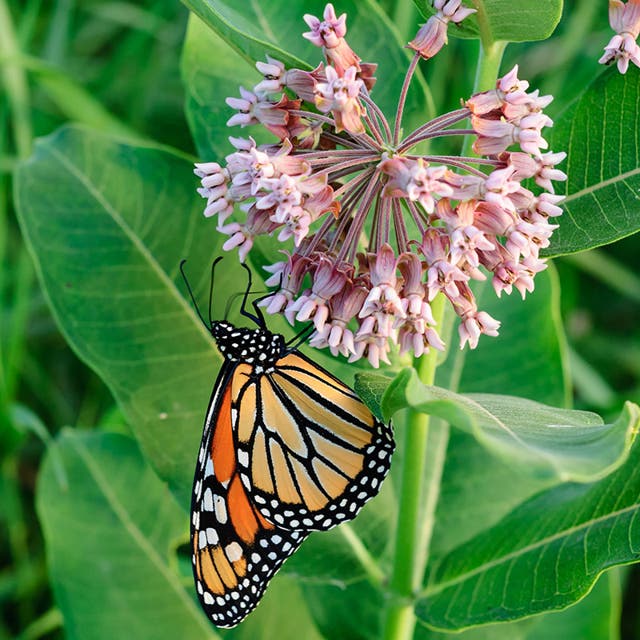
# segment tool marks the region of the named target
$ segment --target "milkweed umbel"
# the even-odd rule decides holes
[[[293,341],[286,342],[282,335],[268,332],[260,309],[254,300],[254,314],[245,309],[251,286],[251,272],[241,306],[241,314],[257,324],[254,330],[211,319],[213,272],[219,258],[212,265],[208,324],[196,306],[196,311],[209,330],[225,360],[214,386],[207,413],[195,472],[191,506],[191,544],[195,584],[202,608],[217,627],[233,627],[256,607],[274,573],[312,531],[326,530],[355,517],[364,504],[377,494],[388,471],[394,446],[392,428],[376,419],[352,390],[297,350]],[[192,298],[192,293],[183,270],[184,260],[180,268]]]

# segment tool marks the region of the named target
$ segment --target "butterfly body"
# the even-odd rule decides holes
[[[213,321],[211,325],[211,333],[216,342],[219,349],[226,361],[237,363],[241,362],[255,366],[254,374],[261,374],[265,368],[271,368],[279,357],[285,353],[286,345],[283,335],[275,334],[261,328],[252,329],[242,328],[225,321]]]
[[[267,331],[261,317],[243,312],[260,326],[252,330],[221,321],[210,321],[209,328],[225,361],[215,383],[207,413],[195,472],[191,509],[191,536],[193,572],[200,603],[214,624],[223,627],[234,627],[258,604],[271,577],[312,531],[326,530],[354,518],[369,499],[377,494],[388,471],[394,447],[392,428],[377,419],[349,387],[288,344],[282,335]]]

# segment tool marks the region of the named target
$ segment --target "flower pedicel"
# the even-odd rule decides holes
[[[556,166],[566,154],[550,152],[541,131],[553,123],[544,111],[553,98],[528,89],[528,82],[519,79],[517,66],[497,81],[496,89],[472,95],[461,108],[437,117],[405,135],[401,127],[406,93],[419,59],[432,57],[446,42],[447,22],[458,22],[471,13],[457,0],[435,0],[436,13],[408,46],[415,51],[400,92],[393,128],[372,98],[376,65],[362,62],[346,41],[346,15],[337,16],[331,3],[326,6],[322,19],[305,15],[310,31],[303,36],[322,49],[326,61],[310,71],[290,69],[271,57],[256,65],[265,78],[250,91],[240,88],[240,98],[228,98],[227,103],[237,110],[228,125],[262,125],[279,140],[259,147],[251,138],[229,138],[236,151],[227,157],[225,167],[213,162],[195,165],[203,186],[198,191],[207,201],[205,216],[217,216],[218,231],[228,236],[224,250],[237,249],[243,261],[257,236],[277,234],[278,241],[294,244],[285,259],[267,268],[272,275],[266,283],[279,289],[262,303],[269,313],[282,313],[291,321],[313,321],[316,329],[310,343],[347,356],[351,362],[365,356],[374,367],[386,361],[392,345],[417,356],[444,346],[430,308],[436,295],[443,294],[459,317],[460,346],[476,347],[481,334],[496,336],[500,323],[478,307],[470,282],[486,279],[488,272],[497,295],[517,289],[523,296],[534,289],[534,276],[546,267],[538,252],[547,246],[555,226],[550,220],[562,214],[551,182],[567,178]],[[416,146],[437,137],[474,135],[474,157],[417,153]],[[532,190],[521,185],[526,178],[536,185]],[[470,127],[455,127],[469,119]],[[303,286],[308,274],[311,285]]]

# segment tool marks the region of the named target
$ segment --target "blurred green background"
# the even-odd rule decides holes
[[[58,331],[34,275],[30,257],[22,241],[12,201],[12,171],[21,158],[29,157],[33,140],[68,122],[79,122],[108,133],[158,142],[192,155],[195,151],[183,112],[184,95],[179,72],[180,54],[189,12],[176,0],[110,2],[103,0],[0,0],[0,293],[2,300],[0,323],[0,639],[62,638],[61,618],[52,599],[42,538],[33,505],[36,476],[47,443],[62,427],[126,429],[109,392],[99,378],[76,358]],[[617,415],[625,399],[640,402],[640,240],[635,235],[608,247],[555,261],[562,280],[562,311],[570,349],[576,408],[594,409],[606,418]],[[557,97],[549,111],[554,118],[591,79],[593,63],[610,37],[606,1],[590,2],[566,2],[563,18],[554,36],[546,42],[509,46],[503,67],[506,71],[516,62],[532,86]],[[452,38],[436,64],[424,65],[424,73],[440,107],[455,107],[472,86],[476,42]],[[640,638],[636,604],[640,595],[640,570],[637,565],[627,573],[622,615],[621,638]],[[407,41],[421,20],[411,3],[380,2]]]

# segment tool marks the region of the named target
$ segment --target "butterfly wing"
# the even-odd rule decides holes
[[[251,366],[226,363],[217,380],[207,414],[196,468],[192,498],[191,542],[193,551],[192,562],[197,593],[203,608],[214,624],[221,627],[234,627],[258,604],[270,579],[307,536],[306,532],[280,528],[264,518],[253,504],[239,476],[232,420],[232,391],[250,372]]]
[[[258,376],[241,375],[236,378],[232,394],[233,418],[237,437],[238,459],[241,479],[255,506],[264,519],[282,529],[325,530],[355,517],[364,504],[377,494],[388,472],[394,447],[392,428],[379,421],[362,402],[353,391],[336,378],[297,351],[293,351],[279,359],[271,371]]]

